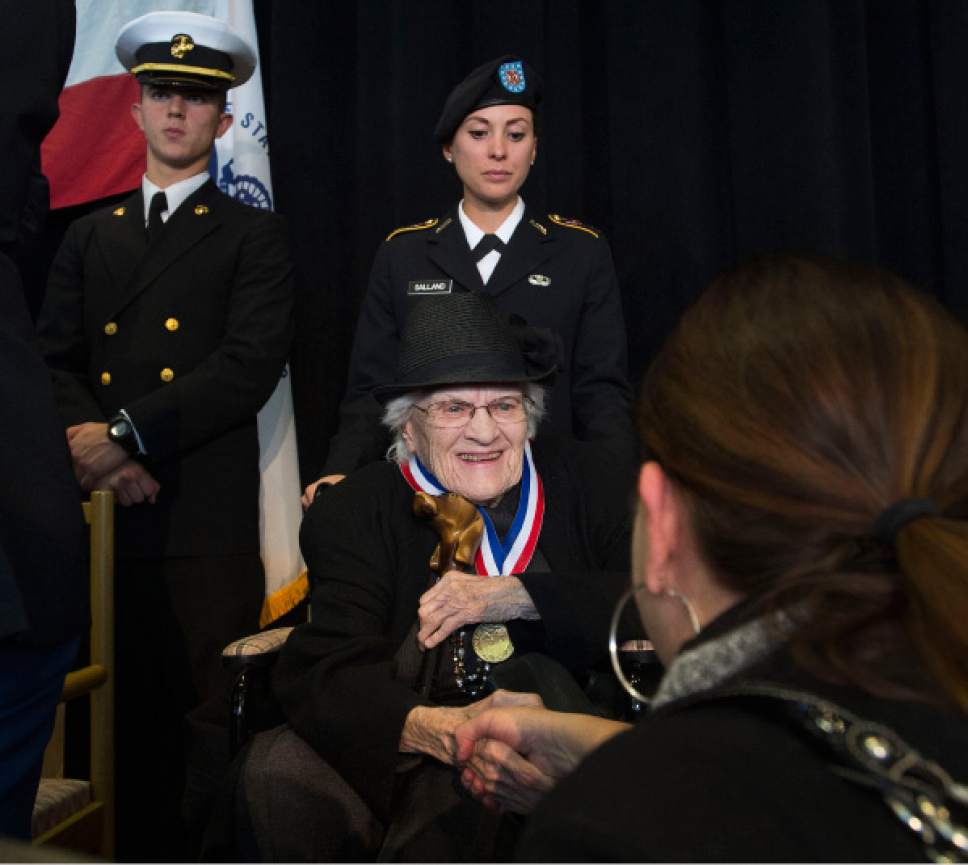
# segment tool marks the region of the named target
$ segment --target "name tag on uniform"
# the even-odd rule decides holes
[[[414,296],[427,295],[448,294],[452,293],[452,279],[424,279],[422,280],[411,280],[408,284],[408,295]]]

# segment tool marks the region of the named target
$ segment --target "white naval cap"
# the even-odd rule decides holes
[[[179,11],[159,11],[149,13],[131,21],[122,28],[117,37],[116,54],[121,63],[143,83],[224,90],[241,85],[251,77],[257,62],[253,48],[223,21],[206,15]]]

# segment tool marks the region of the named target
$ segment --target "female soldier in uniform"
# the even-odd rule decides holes
[[[608,244],[599,232],[572,220],[538,213],[526,207],[519,193],[536,158],[540,82],[532,66],[520,59],[505,55],[477,68],[450,93],[434,132],[445,159],[454,166],[463,186],[463,199],[443,216],[392,231],[377,253],[356,333],[338,431],[331,443],[322,478],[307,488],[303,503],[308,506],[319,482],[334,483],[359,466],[382,457],[388,443],[379,422],[380,407],[371,394],[374,386],[393,377],[400,334],[409,312],[426,297],[461,292],[489,294],[501,312],[519,314],[531,325],[552,329],[561,341],[563,365],[549,400],[545,431],[610,445],[622,455],[633,456],[635,437],[629,411],[625,329],[618,286]]]

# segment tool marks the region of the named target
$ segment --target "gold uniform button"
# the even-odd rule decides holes
[[[111,381],[111,374],[106,371],[101,373],[100,381],[101,379],[101,384],[105,386],[110,385]]]
[[[114,322],[107,322],[104,327],[104,333],[110,336],[115,335],[118,331],[118,325]]]
[[[173,332],[179,329],[180,324],[179,320],[173,317],[169,317],[165,322],[165,327],[168,331]]]
[[[174,376],[173,370],[169,368],[165,368],[161,370],[160,375],[161,380],[165,382],[169,382],[173,380]]]

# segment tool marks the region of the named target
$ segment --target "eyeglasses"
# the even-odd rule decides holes
[[[507,396],[495,399],[483,405],[474,405],[465,401],[454,399],[448,399],[432,402],[425,407],[418,405],[412,406],[425,414],[430,425],[445,428],[458,428],[467,425],[472,419],[478,409],[483,408],[497,424],[516,424],[527,420],[529,407],[535,405],[529,397]]]

